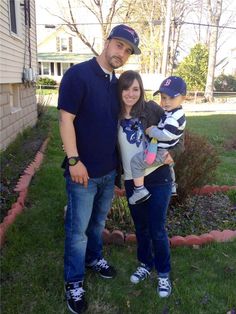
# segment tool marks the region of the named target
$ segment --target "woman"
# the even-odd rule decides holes
[[[172,181],[169,167],[167,163],[174,162],[169,153],[166,159],[166,164],[159,167],[148,168],[145,173],[145,185],[150,192],[151,197],[143,203],[133,205],[129,204],[130,211],[134,222],[137,242],[137,258],[140,264],[130,278],[131,282],[136,284],[145,279],[150,275],[152,268],[156,269],[158,276],[158,284],[157,291],[160,297],[167,297],[171,294],[170,269],[171,271],[169,241],[165,227],[167,210],[171,195],[171,189]],[[134,186],[131,173],[130,162],[133,156],[146,148],[147,142],[145,135],[145,130],[152,125],[157,125],[164,110],[153,101],[146,102],[144,99],[144,90],[142,80],[139,74],[134,71],[126,71],[120,75],[118,86],[121,105],[121,113],[118,134],[118,140],[124,173],[125,187],[127,199],[132,195]],[[171,153],[172,156],[182,150],[183,145],[182,140]]]

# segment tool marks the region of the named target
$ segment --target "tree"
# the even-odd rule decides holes
[[[212,102],[214,98],[213,95],[214,84],[214,80],[216,61],[217,44],[218,38],[218,29],[222,11],[222,0],[216,0],[216,4],[214,8],[211,0],[207,0],[208,11],[210,18],[210,23],[212,26],[210,31],[209,52],[208,66],[207,79],[204,96],[206,101],[208,101]]]
[[[191,50],[189,55],[183,59],[183,60],[178,67],[176,71],[176,74],[180,76],[186,81],[188,90],[191,91],[203,91],[205,87],[207,75],[208,54],[208,50],[206,46],[199,43],[198,42]]]
[[[119,4],[120,0],[115,0],[109,1],[109,6],[106,6],[102,0],[67,0],[67,6],[62,7],[60,2],[58,6],[60,13],[58,14],[51,14],[57,17],[67,26],[69,30],[77,36],[86,46],[90,48],[94,55],[98,55],[99,53],[94,45],[94,38],[91,40],[86,34],[78,21],[78,17],[76,15],[77,10],[84,8],[92,14],[95,18],[100,28],[103,41],[105,41],[108,36],[110,32],[112,23],[116,15],[121,8],[118,4]]]
[[[181,48],[181,42],[184,34],[185,34],[182,30],[184,24],[184,20],[186,20],[189,14],[198,6],[199,2],[199,0],[172,0],[172,8],[170,32],[169,54],[168,67],[167,72],[171,75],[177,65],[177,61],[178,51],[183,48]]]

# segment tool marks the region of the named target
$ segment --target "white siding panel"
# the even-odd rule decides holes
[[[20,82],[21,80],[23,69],[25,67],[30,67],[29,46],[28,31],[24,24],[24,13],[23,6],[20,13],[21,19],[21,38],[15,36],[10,33],[8,6],[8,0],[1,0],[0,25],[0,36],[1,40],[0,53],[0,69],[2,73],[0,77],[0,83],[15,82]],[[34,1],[31,1],[31,26],[30,30],[31,60],[31,66],[35,71],[37,70],[36,49],[36,36],[35,13],[35,5]]]

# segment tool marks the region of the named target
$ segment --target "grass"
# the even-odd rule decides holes
[[[221,162],[217,170],[216,178],[213,184],[224,185],[236,185],[236,142],[235,138],[236,130],[236,115],[227,115],[222,114],[218,115],[198,116],[187,116],[187,128],[191,131],[202,136],[206,137],[209,141],[218,151]]]
[[[2,291],[1,296],[2,314],[23,313],[41,314],[68,313],[64,302],[63,281],[63,247],[64,243],[63,218],[63,207],[66,201],[64,182],[60,165],[63,156],[59,135],[55,108],[51,108],[49,112],[51,127],[50,139],[43,164],[31,183],[30,189],[24,213],[18,217],[7,233],[7,239],[1,255],[1,271]],[[156,278],[154,272],[149,280],[133,287],[128,278],[136,266],[135,246],[116,247],[112,246],[105,246],[105,255],[118,270],[118,276],[113,280],[104,280],[91,273],[86,274],[85,287],[89,300],[88,314],[106,313],[111,314],[224,314],[236,307],[236,294],[235,290],[236,274],[236,241],[229,243],[216,243],[196,249],[190,248],[178,248],[172,249],[172,265],[173,295],[167,300],[160,300],[156,294]],[[188,126],[207,135],[214,143],[221,154],[223,164],[228,159],[221,147],[226,139],[234,138],[232,116],[221,116],[214,121],[214,116],[204,117],[191,117],[188,122]],[[228,133],[220,128],[225,125],[229,126]],[[231,180],[235,180],[234,175],[229,173]],[[232,168],[227,164],[225,172]],[[214,125],[214,131],[208,130]],[[233,154],[232,161],[236,162]],[[224,180],[221,184],[227,184]]]

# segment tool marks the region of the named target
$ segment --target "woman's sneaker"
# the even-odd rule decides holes
[[[140,283],[138,282],[145,280],[149,275],[150,277],[150,269],[147,268],[145,264],[141,263],[141,267],[140,265],[135,272],[131,275],[130,280],[131,282],[135,284]]]
[[[68,308],[72,313],[76,313],[79,314],[86,310],[87,308],[87,302],[86,304],[84,293],[85,295],[85,291],[83,288],[83,282],[69,282],[65,283],[65,294]]]
[[[159,277],[158,280],[158,284],[157,291],[160,297],[162,298],[169,297],[171,293],[171,283],[169,277]]]
[[[99,260],[93,265],[87,265],[86,267],[99,274],[101,277],[110,279],[116,276],[116,271],[113,266],[109,265],[107,261],[103,258]]]

